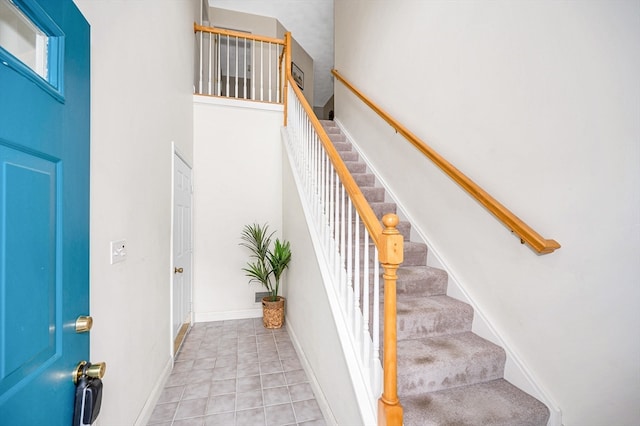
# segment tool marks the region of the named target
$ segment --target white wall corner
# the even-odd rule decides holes
[[[143,426],[148,424],[154,409],[161,395],[167,381],[171,373],[173,366],[173,359],[169,358],[163,369],[161,374],[157,378],[152,390],[144,404],[144,405],[134,424],[136,426]]]
[[[311,366],[307,358],[293,329],[290,325],[290,321],[287,316],[285,323],[287,330],[302,366],[310,382],[314,395],[327,424],[331,426],[339,426],[325,395]]]

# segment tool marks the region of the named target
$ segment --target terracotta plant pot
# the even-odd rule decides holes
[[[264,327],[270,329],[274,329],[281,328],[284,322],[285,314],[284,308],[285,304],[285,298],[278,295],[278,300],[273,302],[269,301],[270,297],[265,297],[262,299],[263,313],[263,321]]]

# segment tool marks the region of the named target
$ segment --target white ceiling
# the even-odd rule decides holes
[[[293,36],[314,60],[314,106],[323,106],[333,94],[333,84],[330,72],[333,66],[334,52],[334,39],[333,0],[208,0],[210,6],[276,18],[291,32]]]

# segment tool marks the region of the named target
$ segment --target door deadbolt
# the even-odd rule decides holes
[[[76,367],[73,373],[73,380],[74,384],[77,384],[80,377],[85,376],[89,376],[87,377],[102,379],[106,371],[106,362],[93,363],[89,363],[85,361],[80,361]]]
[[[93,324],[93,320],[91,316],[80,316],[76,319],[75,326],[76,333],[82,333],[87,332],[91,330]]]

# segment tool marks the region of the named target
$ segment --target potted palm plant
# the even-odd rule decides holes
[[[249,249],[251,253],[246,267],[242,269],[249,278],[249,283],[257,282],[264,286],[270,294],[262,299],[263,313],[263,323],[266,328],[280,328],[284,322],[284,307],[285,299],[278,295],[282,275],[289,265],[291,258],[290,242],[276,238],[272,246],[272,238],[275,232],[270,232],[267,224],[261,225],[255,223],[244,227],[241,236],[241,245]]]

